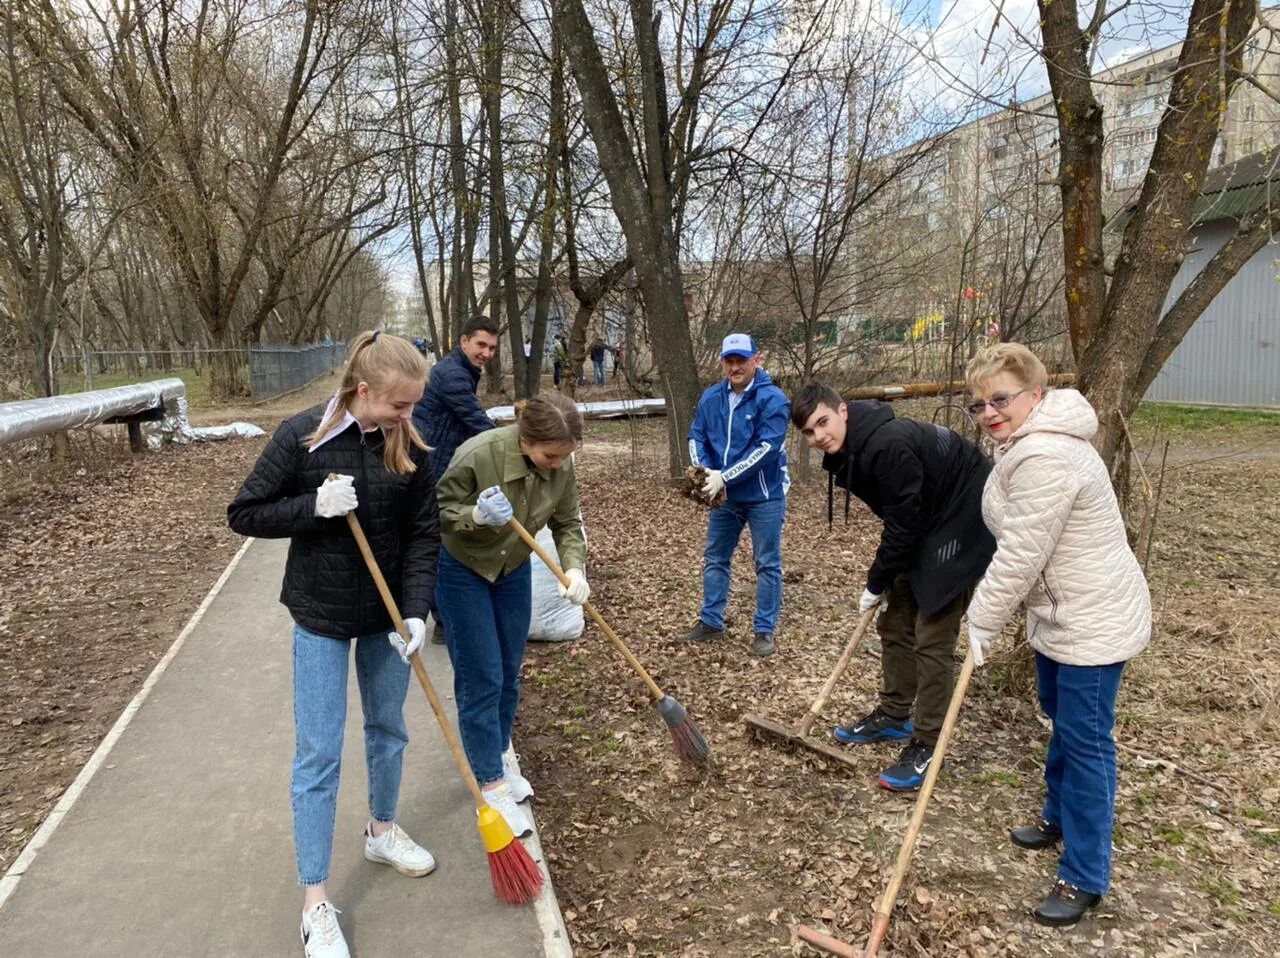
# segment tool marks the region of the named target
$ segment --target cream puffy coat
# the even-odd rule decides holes
[[[1131,659],[1149,643],[1152,611],[1147,584],[1128,541],[1106,467],[1090,441],[1098,427],[1097,417],[1085,398],[1074,389],[1049,390],[1021,426],[996,452],[996,464],[985,485],[982,506],[984,520],[997,540],[997,550],[967,609],[970,625],[998,633],[1022,602],[1027,606],[1027,636],[1033,648],[1055,661],[1071,665],[1103,665]]]

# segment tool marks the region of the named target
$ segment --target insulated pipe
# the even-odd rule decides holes
[[[135,415],[166,406],[166,402],[185,396],[185,384],[178,377],[100,390],[0,404],[0,444],[93,424],[114,417]]]

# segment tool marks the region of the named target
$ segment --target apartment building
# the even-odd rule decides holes
[[[899,328],[926,315],[957,316],[965,306],[978,322],[1037,324],[1037,335],[1051,336],[1053,323],[1062,319],[1060,305],[1044,295],[1057,283],[1061,268],[1060,239],[1054,226],[1061,210],[1056,182],[1058,163],[1058,125],[1051,94],[1045,94],[984,116],[892,155],[891,162],[913,151],[920,160],[885,193],[884,204],[892,209],[899,251],[916,254],[917,283],[883,298],[867,318],[887,328]],[[1182,47],[1179,41],[1128,59],[1094,75],[1094,90],[1103,112],[1104,145],[1103,190],[1108,211],[1119,210],[1136,195],[1146,174]],[[1279,5],[1260,12],[1260,26],[1245,48],[1244,69],[1265,90],[1246,82],[1236,85],[1209,165],[1212,170],[1280,143],[1280,105],[1268,90],[1280,97],[1280,38],[1269,31],[1280,26]],[[886,254],[885,230],[879,228],[854,254],[861,259]]]

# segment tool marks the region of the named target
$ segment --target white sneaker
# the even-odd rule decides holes
[[[301,936],[306,958],[349,958],[349,951],[337,919],[339,912],[329,901],[325,901],[303,912],[301,926]]]
[[[388,830],[375,838],[371,833],[371,826],[367,826],[365,832],[365,858],[372,862],[388,864],[401,874],[410,877],[426,876],[436,868],[436,861],[430,852],[417,844],[396,824],[392,823]]]
[[[534,796],[534,791],[529,781],[522,775],[517,756],[512,749],[503,754],[503,766],[505,782],[510,786],[513,799],[517,803],[526,801]]]
[[[495,788],[484,790],[483,795],[486,803],[503,817],[515,837],[522,838],[533,833],[532,823],[525,811],[516,804],[511,787],[505,781]]]

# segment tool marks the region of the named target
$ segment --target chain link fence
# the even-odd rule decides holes
[[[255,401],[270,398],[302,387],[339,366],[346,360],[346,343],[329,343],[302,347],[276,346],[251,346],[249,352],[250,390]]]
[[[98,350],[87,347],[78,350],[60,351],[49,358],[56,392],[62,394],[115,387],[159,378],[176,377],[184,380],[190,404],[197,406],[247,393],[255,401],[266,400],[300,388],[343,364],[346,354],[346,343],[326,343],[306,346],[253,345],[227,349],[200,348],[145,350]],[[15,353],[0,354],[0,402],[33,396],[29,359]]]

